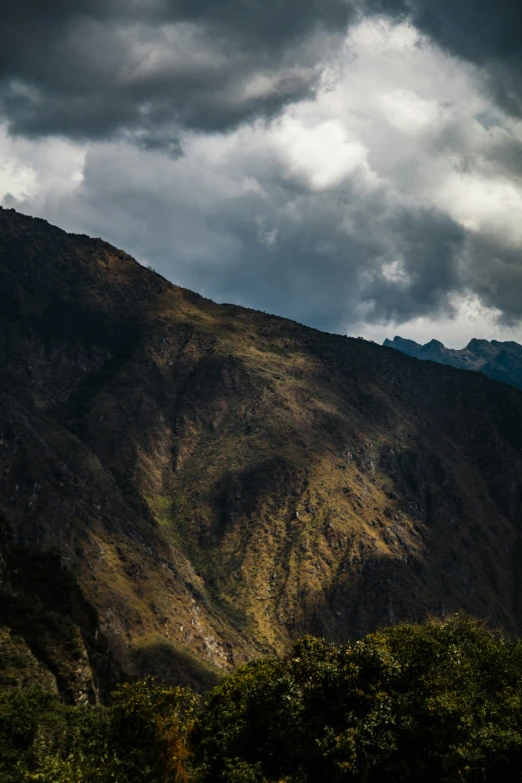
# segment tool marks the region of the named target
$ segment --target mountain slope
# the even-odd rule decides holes
[[[291,639],[310,631],[340,641],[386,623],[460,609],[483,616],[513,632],[521,631],[522,394],[479,375],[414,360],[400,353],[355,339],[321,333],[289,321],[231,305],[220,306],[173,285],[100,240],[70,234],[8,209],[0,211],[0,358],[0,506],[18,552],[57,556],[98,618],[98,631],[124,675],[154,671],[173,681],[188,680],[206,687],[223,672],[254,656],[287,650]],[[75,624],[92,661],[86,630]]]
[[[429,360],[459,368],[478,371],[493,379],[507,383],[522,390],[522,345],[512,341],[501,342],[496,340],[472,339],[464,349],[449,349],[436,339],[422,346],[414,341],[395,336],[393,340],[385,339],[383,346],[394,348],[410,356],[423,360]]]

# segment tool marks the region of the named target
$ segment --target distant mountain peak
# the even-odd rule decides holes
[[[401,345],[416,347],[414,346],[420,347],[419,344],[412,340],[398,336],[396,336],[391,340],[387,338],[383,341],[383,346],[388,347],[400,348]]]
[[[471,349],[478,346],[486,346],[491,344],[495,344],[502,345],[497,341],[489,341],[485,339],[477,338],[472,338],[469,342],[466,348]]]
[[[423,345],[409,339],[396,336],[392,340],[384,339],[383,347],[391,347],[413,357],[423,360],[429,360],[463,369],[479,371],[493,379],[507,383],[522,390],[522,345],[512,341],[505,341],[489,340],[482,338],[472,338],[464,349],[454,349],[445,347],[439,340],[433,339]]]

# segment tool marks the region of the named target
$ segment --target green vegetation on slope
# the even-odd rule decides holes
[[[522,643],[489,631],[477,621],[453,617],[443,622],[398,626],[370,634],[362,640],[338,646],[309,636],[295,643],[287,657],[255,661],[240,668],[211,692],[203,703],[191,690],[156,685],[151,679],[118,687],[110,707],[64,706],[55,695],[37,688],[0,695],[0,778],[7,783],[70,783],[75,782],[112,783],[311,783],[345,781],[518,781],[522,762]]]

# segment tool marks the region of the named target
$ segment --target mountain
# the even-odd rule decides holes
[[[45,679],[72,701],[103,699],[117,678],[155,672],[171,682],[189,682],[204,689],[246,659],[287,651],[292,640],[308,632],[341,642],[385,624],[459,610],[473,613],[513,633],[522,632],[522,394],[481,375],[414,359],[363,340],[323,333],[284,319],[232,305],[219,305],[170,283],[102,240],[71,234],[11,210],[0,210],[0,681],[7,685]]]
[[[507,383],[522,390],[522,345],[512,341],[501,342],[496,340],[472,339],[464,349],[448,349],[440,342],[434,339],[424,345],[396,336],[393,340],[385,339],[383,346],[396,349],[410,356],[423,360],[429,360],[463,369],[478,371],[493,379]]]

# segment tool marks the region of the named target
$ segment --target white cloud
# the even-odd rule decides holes
[[[74,193],[82,180],[85,154],[85,147],[60,139],[50,139],[36,142],[24,139],[14,138],[9,135],[5,126],[0,125],[0,202],[7,205],[11,198],[42,206],[46,200],[56,200],[60,202],[62,198]]]
[[[0,159],[0,197],[3,201],[6,197],[12,196],[16,199],[25,199],[29,197],[34,193],[36,178],[35,172],[31,168],[15,158],[14,157]]]
[[[389,124],[407,136],[416,136],[430,130],[441,121],[442,109],[436,101],[425,100],[411,91],[402,89],[395,89],[387,93],[381,94],[380,99],[384,113]]]
[[[279,148],[286,177],[290,178],[295,176],[303,180],[307,187],[314,191],[319,191],[334,187],[340,184],[342,180],[358,171],[364,172],[368,171],[366,147],[358,141],[349,138],[346,130],[338,120],[328,119],[310,127],[300,120],[287,116],[272,132],[273,143]]]
[[[382,265],[381,272],[382,275],[387,281],[395,283],[399,285],[408,285],[410,278],[405,268],[404,261],[401,259],[395,259],[395,260],[387,262]]]
[[[500,175],[488,177],[482,176],[478,173],[461,173],[454,171],[445,176],[431,194],[434,202],[445,206],[449,213],[464,226],[472,232],[482,232],[495,239],[501,244],[508,244],[522,248],[522,188]]]

